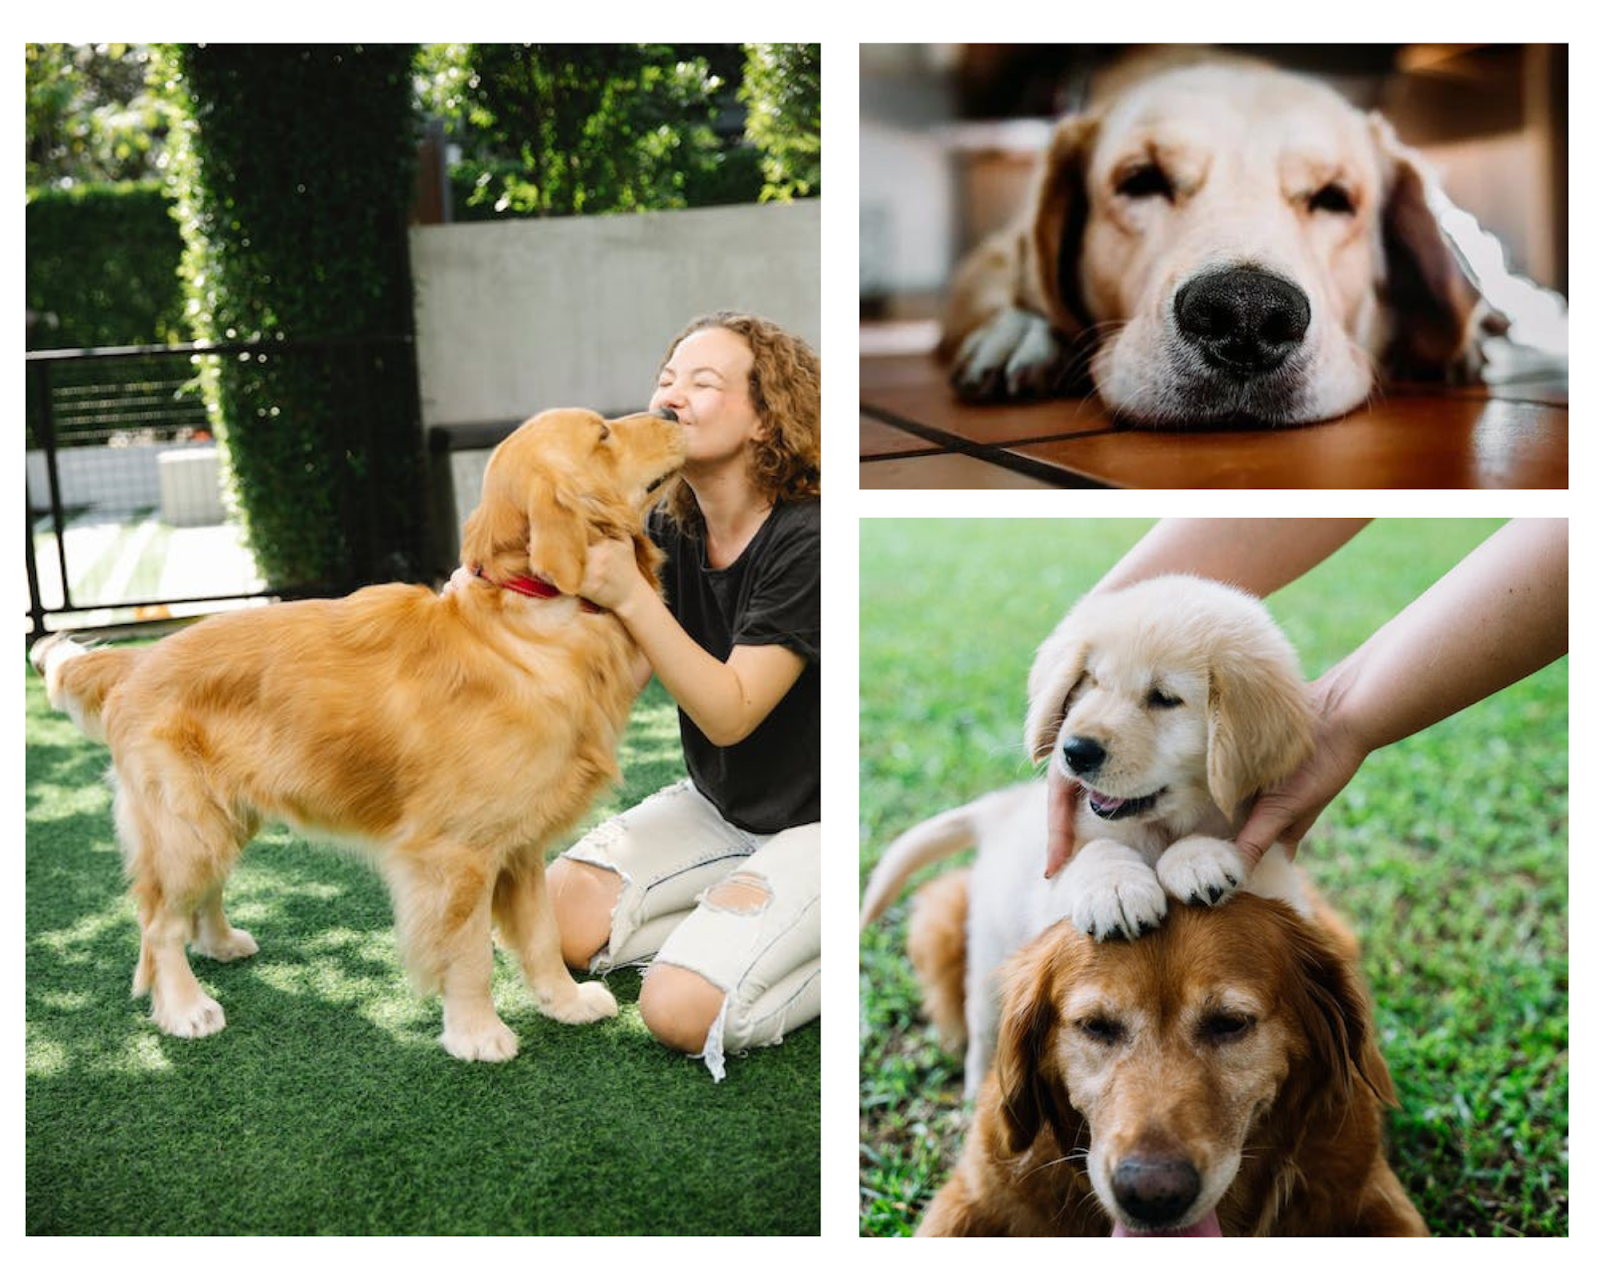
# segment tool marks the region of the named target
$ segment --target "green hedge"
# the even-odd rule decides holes
[[[406,221],[415,179],[416,133],[411,80],[412,46],[204,45],[164,49],[164,80],[181,117],[174,131],[173,166],[186,251],[183,268],[196,337],[222,343],[288,340],[294,349],[216,358],[202,371],[219,438],[225,446],[232,489],[257,561],[274,585],[350,587],[362,581],[419,576],[425,546],[422,442],[411,336],[413,324]]]
[[[30,191],[25,214],[27,308],[37,317],[26,339],[29,350],[181,342],[188,340],[178,271],[184,243],[161,182],[90,184],[69,188]]]

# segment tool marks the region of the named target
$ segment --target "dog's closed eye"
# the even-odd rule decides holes
[[[1235,1011],[1219,1010],[1207,1014],[1200,1021],[1198,1031],[1200,1040],[1214,1046],[1233,1044],[1243,1040],[1255,1029],[1256,1019],[1251,1015]]]
[[[1308,209],[1312,212],[1323,212],[1347,216],[1352,215],[1356,212],[1355,200],[1349,189],[1339,182],[1330,182],[1313,192],[1308,199]]]
[[[1146,703],[1150,708],[1169,709],[1183,705],[1182,698],[1156,687],[1147,692]]]
[[[1160,166],[1152,162],[1144,162],[1124,170],[1119,176],[1114,187],[1116,194],[1131,199],[1143,199],[1153,197],[1161,197],[1171,201],[1174,197],[1174,189],[1168,176]]]
[[[1108,1046],[1117,1044],[1125,1037],[1126,1030],[1122,1023],[1109,1016],[1097,1014],[1078,1019],[1074,1025],[1084,1037],[1098,1044]]]

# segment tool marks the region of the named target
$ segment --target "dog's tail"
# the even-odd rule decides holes
[[[860,926],[864,928],[875,920],[897,897],[910,877],[922,868],[941,858],[971,847],[976,843],[975,812],[982,800],[938,814],[918,824],[892,842],[873,870],[863,897]]]
[[[30,662],[45,681],[49,702],[56,710],[66,712],[85,736],[102,744],[106,741],[101,711],[109,693],[127,674],[140,657],[139,651],[124,649],[89,649],[68,636],[59,634],[46,637],[35,644],[30,652]]]

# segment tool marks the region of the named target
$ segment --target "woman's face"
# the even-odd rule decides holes
[[[720,463],[743,455],[747,443],[759,434],[761,423],[750,396],[750,375],[755,356],[742,336],[722,328],[707,328],[689,335],[679,343],[661,372],[650,405],[651,410],[672,409],[684,428],[688,463],[702,465]]]

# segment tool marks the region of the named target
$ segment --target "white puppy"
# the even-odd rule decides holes
[[[1191,577],[1169,576],[1083,599],[1040,647],[1030,677],[1026,738],[1035,761],[1045,758],[1079,786],[1074,855],[1056,879],[1045,881],[1048,788],[1042,781],[994,793],[925,821],[893,842],[875,868],[864,896],[862,926],[879,916],[915,871],[943,856],[977,846],[968,892],[964,1035],[935,1014],[948,1041],[965,1040],[968,1096],[976,1091],[992,1053],[998,1005],[996,970],[1019,946],[1064,917],[1094,938],[1133,937],[1161,922],[1169,895],[1202,905],[1222,902],[1245,882],[1248,872],[1233,842],[1251,795],[1291,773],[1311,751],[1310,712],[1294,651],[1257,599],[1221,584]],[[1248,878],[1251,891],[1308,906],[1283,850],[1275,847]]]

